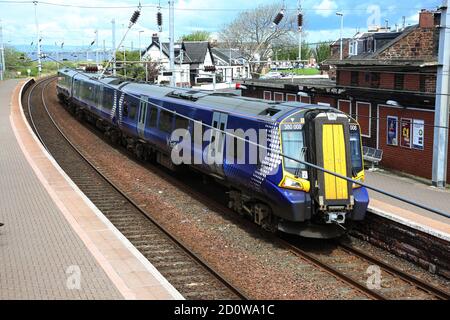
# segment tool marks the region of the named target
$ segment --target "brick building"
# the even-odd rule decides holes
[[[341,61],[333,57],[327,62],[336,67],[336,80],[322,79],[303,79],[265,82],[261,80],[249,80],[244,82],[248,90],[243,90],[243,95],[276,101],[291,100],[317,104],[328,104],[352,115],[360,124],[364,145],[381,149],[384,153],[382,162],[383,166],[431,179],[432,171],[432,163],[437,62],[440,16],[439,12],[424,11],[420,13],[419,24],[393,31],[380,30],[358,34],[348,42],[348,56]],[[446,180],[450,182],[450,169]]]

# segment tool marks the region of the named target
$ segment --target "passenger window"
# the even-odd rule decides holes
[[[132,119],[133,121],[136,117],[137,107],[135,104],[131,103],[129,107],[129,114],[128,118]]]
[[[153,107],[152,107],[150,111],[149,117],[147,119],[147,127],[156,127],[157,125],[157,108]]]
[[[175,128],[178,129],[188,129],[189,127],[189,121],[188,119],[177,116],[176,119]]]
[[[125,100],[123,103],[123,115],[124,117],[128,117],[128,102]]]
[[[105,88],[104,90],[103,103],[103,107],[110,110],[112,109],[114,102],[114,93]]]
[[[172,121],[173,115],[171,112],[165,111],[161,111],[160,114],[159,129],[162,131],[170,133],[172,130]]]

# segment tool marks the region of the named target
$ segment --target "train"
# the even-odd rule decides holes
[[[205,91],[135,82],[118,77],[101,75],[64,68],[58,71],[56,93],[68,110],[78,118],[87,120],[100,129],[111,142],[122,145],[144,161],[153,161],[175,172],[181,168],[187,168],[215,181],[225,187],[228,206],[234,211],[251,219],[258,225],[269,231],[296,235],[301,237],[326,239],[339,237],[345,234],[352,222],[364,220],[369,202],[367,189],[354,181],[363,183],[365,177],[360,129],[358,122],[348,115],[332,107],[296,102],[277,102],[244,97],[233,93]],[[319,169],[321,168],[352,179],[348,181]]]

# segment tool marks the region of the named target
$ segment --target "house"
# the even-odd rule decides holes
[[[203,79],[212,81],[212,72],[204,72],[205,66],[214,66],[214,58],[211,52],[211,48],[209,43],[205,41],[200,41],[186,42],[175,43],[175,68],[174,72],[177,86],[192,86],[198,83]],[[169,47],[169,43],[160,43],[158,36],[154,33],[151,44],[144,50],[142,56],[143,60],[155,61],[161,65],[162,74],[158,78],[158,83],[170,81],[170,75],[166,72],[170,72],[170,65],[169,58],[170,54]]]
[[[439,37],[440,12],[421,10],[418,24],[393,31],[380,29],[357,34],[354,38],[349,40],[348,56],[341,60],[335,54],[326,62],[336,68],[336,80],[321,80],[307,79],[271,81],[256,81],[250,80],[242,82],[247,89],[242,91],[242,95],[277,101],[288,101],[292,100],[317,104],[326,104],[350,114],[360,123],[363,145],[384,150],[381,164],[385,167],[427,178],[432,177],[432,167],[437,70],[438,61],[437,57]],[[450,169],[447,173],[447,181],[450,181]]]
[[[234,49],[222,48],[212,48],[212,53],[214,57],[217,74],[219,75],[223,82],[231,82],[235,79],[240,79],[249,78],[249,66],[242,54],[238,50]]]

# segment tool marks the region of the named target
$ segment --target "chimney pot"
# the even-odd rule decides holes
[[[433,28],[434,26],[434,13],[430,11],[423,9],[422,9],[419,15],[419,24],[420,28]]]

